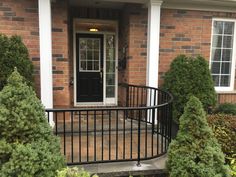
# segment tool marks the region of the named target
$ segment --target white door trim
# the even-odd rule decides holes
[[[86,19],[73,18],[73,59],[74,79],[74,105],[75,107],[86,106],[116,106],[118,103],[118,23],[117,21],[109,20]],[[79,34],[77,33],[86,34],[100,34],[104,35],[103,50],[104,59],[103,60],[103,102],[77,102],[77,71],[76,64],[77,66],[76,55],[76,34]],[[115,75],[116,75],[115,82],[116,86],[115,91],[115,98],[106,98],[106,43],[105,45],[106,39],[106,35],[110,35],[108,34],[115,35],[116,39],[116,54],[115,58],[116,62],[116,66]],[[108,24],[115,24],[116,26],[116,31],[114,32],[101,31],[95,32],[76,30],[76,22],[81,20],[83,22],[102,22]]]

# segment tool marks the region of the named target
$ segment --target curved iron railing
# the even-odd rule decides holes
[[[54,133],[61,138],[61,152],[65,155],[68,165],[76,165],[92,163],[128,161],[137,161],[139,166],[141,160],[145,160],[158,157],[166,153],[169,144],[171,140],[172,110],[172,104],[173,98],[168,92],[152,87],[131,85],[125,84],[119,84],[119,107],[78,108],[64,109],[46,109],[48,119],[52,117],[55,123]]]

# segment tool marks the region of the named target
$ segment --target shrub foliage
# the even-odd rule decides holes
[[[173,108],[173,117],[177,123],[180,116],[181,116],[184,110],[184,107],[190,97],[191,96],[195,96],[200,99],[202,103],[205,110],[206,110],[210,107],[214,106],[216,103],[216,94],[214,88],[213,81],[209,69],[207,61],[203,57],[199,56],[195,58],[189,58],[184,55],[180,55],[174,59],[170,66],[170,70],[165,74],[163,87],[168,90],[172,93],[174,97]]]
[[[13,36],[8,38],[7,36],[0,34],[0,85],[0,89],[1,91],[7,81],[7,79],[14,69],[14,67],[17,67],[20,74],[25,78],[26,78],[27,83],[32,85],[33,77],[33,67],[32,63],[29,59],[28,51],[26,47],[19,36]]]
[[[185,108],[184,113],[180,119],[180,129],[175,140],[172,141],[169,147],[168,152],[168,156],[167,167],[170,173],[170,177],[211,177],[215,176],[220,177],[229,177],[230,175],[228,166],[224,166],[224,156],[222,151],[211,129],[208,125],[206,118],[206,116],[201,103],[197,97],[191,97]]]
[[[236,104],[228,103],[224,103],[219,105],[218,106],[215,110],[215,113],[220,113],[229,114],[236,115]]]
[[[236,116],[225,114],[214,114],[208,116],[208,122],[213,131],[214,134],[222,148],[222,150],[226,156],[226,163],[230,165],[232,173],[232,176],[236,177]]]
[[[55,177],[99,177],[96,175],[89,175],[91,174],[83,169],[80,169],[80,171],[77,167],[69,168],[68,167],[63,169],[62,170],[57,172],[57,176]]]
[[[53,177],[56,175],[56,171],[64,166],[64,160],[60,152],[59,139],[53,135],[51,128],[47,122],[43,106],[36,96],[35,91],[23,81],[23,77],[15,70],[8,79],[8,83],[0,93],[0,138],[1,136],[0,145],[0,176],[9,177],[17,176],[20,177],[43,177],[41,176]]]

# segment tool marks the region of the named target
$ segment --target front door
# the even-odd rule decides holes
[[[77,102],[103,102],[103,35],[93,34],[76,34],[76,46],[77,80]]]

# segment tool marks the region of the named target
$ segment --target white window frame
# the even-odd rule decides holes
[[[212,56],[212,52],[213,38],[214,22],[216,21],[233,22],[234,22],[234,34],[233,39],[232,56],[231,66],[230,81],[230,86],[228,87],[220,87],[215,86],[216,93],[217,92],[229,92],[234,90],[235,75],[235,71],[236,51],[236,19],[214,18],[212,20],[211,42],[210,53],[210,62],[209,66],[211,70]]]

